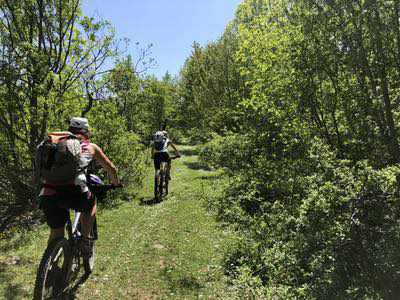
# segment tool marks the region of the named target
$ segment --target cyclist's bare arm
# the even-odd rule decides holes
[[[174,143],[170,142],[170,144],[169,144],[174,150],[177,156],[180,157],[181,155],[179,151]]]
[[[95,144],[91,143],[92,148],[93,146],[94,154],[94,159],[100,164],[102,168],[104,168],[108,174],[111,180],[111,183],[116,186],[120,185],[120,182],[117,176],[117,169],[115,166],[104,153],[100,147]]]

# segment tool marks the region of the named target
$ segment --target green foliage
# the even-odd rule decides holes
[[[398,43],[398,4],[394,2],[376,1],[372,2],[342,1],[329,2],[319,5],[311,1],[297,1],[289,12],[290,21],[299,28],[303,34],[302,40],[291,47],[294,52],[292,56],[299,84],[304,88],[299,95],[301,108],[316,130],[328,143],[337,148],[341,156],[356,160],[367,158],[374,165],[379,167],[399,162],[398,127],[398,107],[398,65],[399,51],[392,51]]]
[[[239,128],[238,117],[240,112],[235,109],[245,91],[244,83],[239,74],[239,66],[233,57],[237,49],[237,37],[234,33],[235,29],[231,24],[223,35],[216,43],[211,43],[203,48],[198,44],[194,42],[192,54],[187,60],[182,70],[179,85],[179,99],[174,106],[179,113],[177,120],[181,128],[188,133],[188,135],[201,142],[207,141],[209,137],[209,132],[215,132],[221,135],[228,130],[235,131]]]
[[[128,129],[139,135],[143,143],[148,145],[154,132],[162,127],[166,121],[171,136],[180,136],[176,130],[175,121],[175,112],[173,104],[176,99],[176,89],[174,80],[167,74],[161,81],[149,76],[143,78],[138,76],[134,68],[132,60],[128,57],[119,63],[109,76],[110,80],[110,88],[116,96],[115,102],[120,114],[127,120]]]
[[[216,168],[225,168],[229,172],[234,172],[241,169],[245,165],[247,164],[246,159],[246,155],[248,151],[246,145],[247,141],[245,137],[241,135],[230,134],[224,137],[214,135],[212,140],[208,143],[204,145],[201,149],[199,156],[201,162],[209,165]],[[232,157],[235,157],[235,160],[232,160]]]
[[[127,130],[127,127],[123,117],[118,114],[117,109],[112,101],[105,101],[101,103],[97,103],[90,112],[88,116],[91,122],[93,128],[92,135],[92,141],[100,146],[113,163],[118,167],[118,174],[124,184],[134,189],[141,187],[145,170],[144,167],[144,147],[139,144],[140,140],[137,135]]]
[[[87,26],[80,31],[75,24],[81,20],[79,1],[42,1],[38,2],[23,0],[23,1],[0,2],[0,18],[1,22],[0,39],[1,72],[0,79],[0,114],[1,138],[10,149],[1,150],[2,167],[13,171],[3,171],[6,175],[3,180],[9,181],[19,204],[26,204],[27,196],[17,185],[22,186],[22,190],[27,188],[31,194],[32,189],[26,179],[32,168],[32,159],[36,146],[49,128],[64,127],[63,121],[72,113],[80,113],[84,105],[81,85],[85,74],[92,72],[91,66],[97,63],[100,56],[105,60],[111,53],[112,46],[109,41],[113,37],[105,24],[100,24],[96,30],[92,28],[93,22],[86,21]],[[86,41],[87,30],[97,34],[98,40],[95,44]],[[99,57],[95,57],[91,54],[95,50],[99,51]],[[103,35],[104,40],[99,38]],[[21,170],[21,173],[14,170]]]
[[[400,293],[397,282],[400,256],[395,249],[398,244],[399,189],[397,180],[399,176],[398,115],[398,51],[393,51],[399,42],[398,4],[381,1],[370,2],[344,1],[287,1],[247,0],[242,3],[228,32],[234,36],[235,50],[227,55],[237,68],[229,74],[237,74],[244,83],[244,88],[230,84],[239,97],[234,105],[228,104],[229,116],[235,116],[236,127],[212,126],[219,113],[206,112],[204,127],[196,116],[188,114],[189,120],[196,120],[204,131],[221,133],[203,148],[201,155],[203,161],[215,167],[224,167],[231,178],[223,196],[210,200],[210,206],[217,211],[220,221],[229,224],[239,232],[242,238],[226,261],[226,267],[244,293],[243,297],[315,299],[328,299],[393,298]],[[210,99],[215,87],[205,79],[213,78],[207,60],[207,50],[212,48],[212,44],[203,48],[196,47],[184,70],[183,82],[187,88],[193,82],[202,89],[185,88],[188,110],[202,108],[200,99]]]
[[[257,277],[264,286],[264,292],[268,295],[273,292],[280,298],[286,297],[289,290],[291,297],[315,299],[380,297],[387,298],[398,294],[398,279],[397,268],[400,258],[395,245],[399,244],[398,227],[399,207],[399,191],[396,178],[400,171],[399,167],[391,167],[381,170],[374,170],[363,161],[351,168],[349,161],[338,160],[334,153],[318,141],[314,141],[308,150],[308,154],[302,163],[308,166],[308,174],[302,174],[292,165],[285,165],[285,172],[278,170],[279,165],[266,164],[263,169],[252,170],[251,177],[248,170],[243,170],[231,180],[224,195],[213,200],[211,204],[217,211],[220,219],[233,225],[242,234],[242,241],[227,261],[227,268],[238,281],[243,280],[243,270]]]
[[[0,191],[3,196],[0,200],[0,229],[9,226],[16,216],[23,214],[30,210],[30,201],[36,197],[37,191],[32,179],[33,160],[37,145],[49,131],[66,130],[69,118],[75,116],[85,115],[96,105],[96,114],[92,114],[90,122],[96,127],[95,131],[105,138],[109,135],[108,129],[119,127],[118,134],[109,144],[107,149],[117,165],[122,164],[121,170],[128,183],[139,184],[141,173],[141,158],[138,136],[126,131],[128,119],[120,113],[116,114],[114,106],[107,105],[101,109],[97,107],[108,102],[99,101],[111,95],[105,91],[104,65],[118,54],[114,32],[108,22],[83,16],[81,12],[81,1],[40,1],[22,0],[20,1],[0,1],[0,144]]]

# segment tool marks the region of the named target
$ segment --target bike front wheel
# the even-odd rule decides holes
[[[72,255],[71,254],[71,249],[68,241],[65,238],[62,237],[56,238],[49,244],[44,253],[38,269],[37,274],[34,291],[34,300],[51,299],[59,297],[62,293],[67,285],[67,279]]]

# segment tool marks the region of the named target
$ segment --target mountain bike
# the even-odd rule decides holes
[[[160,170],[158,170],[156,175],[155,177],[154,194],[155,198],[161,201],[163,196],[169,195],[168,194],[168,192],[170,173],[167,166],[168,163],[163,161],[164,162],[161,162]],[[180,158],[180,156],[172,156],[174,157],[170,157],[170,160],[177,159],[175,158]]]
[[[38,269],[37,274],[34,291],[34,300],[50,299],[59,298],[68,287],[69,283],[74,281],[77,277],[82,265],[87,276],[91,273],[94,267],[95,259],[95,242],[98,238],[96,217],[91,230],[90,237],[93,256],[88,257],[84,256],[81,251],[80,242],[82,238],[80,218],[81,212],[75,212],[74,219],[71,223],[71,217],[68,218],[66,226],[68,238],[62,237],[56,238],[50,242],[43,255]],[[95,186],[90,188],[96,198],[104,197],[108,191],[123,186],[105,185]]]

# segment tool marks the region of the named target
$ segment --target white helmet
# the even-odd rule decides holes
[[[90,130],[89,129],[89,125],[88,120],[87,118],[77,117],[72,117],[70,121],[70,127],[72,127],[85,130],[86,131]]]

